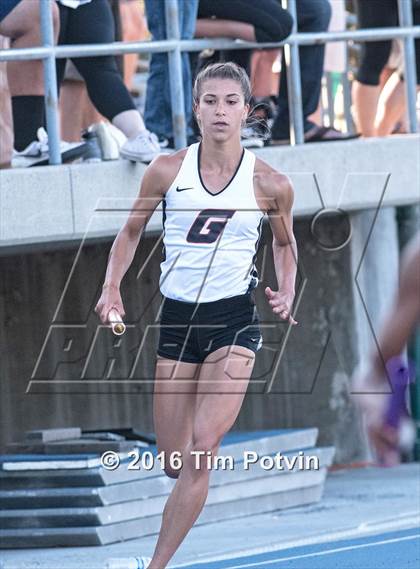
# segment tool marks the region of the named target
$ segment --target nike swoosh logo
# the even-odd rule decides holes
[[[176,189],[177,192],[181,192],[182,191],[194,189],[193,187],[179,188],[178,186]]]

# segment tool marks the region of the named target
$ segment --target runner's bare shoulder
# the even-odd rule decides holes
[[[147,168],[145,173],[145,177],[152,179],[154,184],[159,187],[163,195],[167,193],[166,192],[170,187],[175,179],[180,169],[188,149],[184,148],[171,154],[162,154],[156,157]]]

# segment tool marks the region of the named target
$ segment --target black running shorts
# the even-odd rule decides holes
[[[161,316],[158,355],[165,358],[192,363],[202,363],[209,354],[222,347],[236,345],[248,348],[255,352],[262,347],[262,339],[256,307],[252,293],[247,294],[226,298],[212,302],[192,303],[175,300],[165,297]]]

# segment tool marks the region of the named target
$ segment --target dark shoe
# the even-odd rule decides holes
[[[361,136],[359,133],[353,134],[347,133],[343,133],[332,127],[319,126],[317,125],[305,133],[304,138],[305,143],[318,142],[343,141],[355,139]],[[290,139],[270,139],[265,145],[278,146],[290,144]]]
[[[344,133],[332,127],[319,126],[317,125],[313,127],[313,128],[306,132],[304,138],[306,142],[320,142],[339,141],[350,140],[355,139],[360,137],[360,134],[356,133],[357,134]]]

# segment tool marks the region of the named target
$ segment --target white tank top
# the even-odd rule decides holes
[[[260,209],[255,198],[253,182],[255,155],[244,148],[238,168],[231,180],[222,190],[214,194],[206,190],[199,171],[199,142],[189,147],[176,177],[163,199],[164,260],[161,264],[160,290],[165,297],[188,302],[209,302],[246,293],[258,285],[258,276],[255,266],[255,262],[264,214]]]

